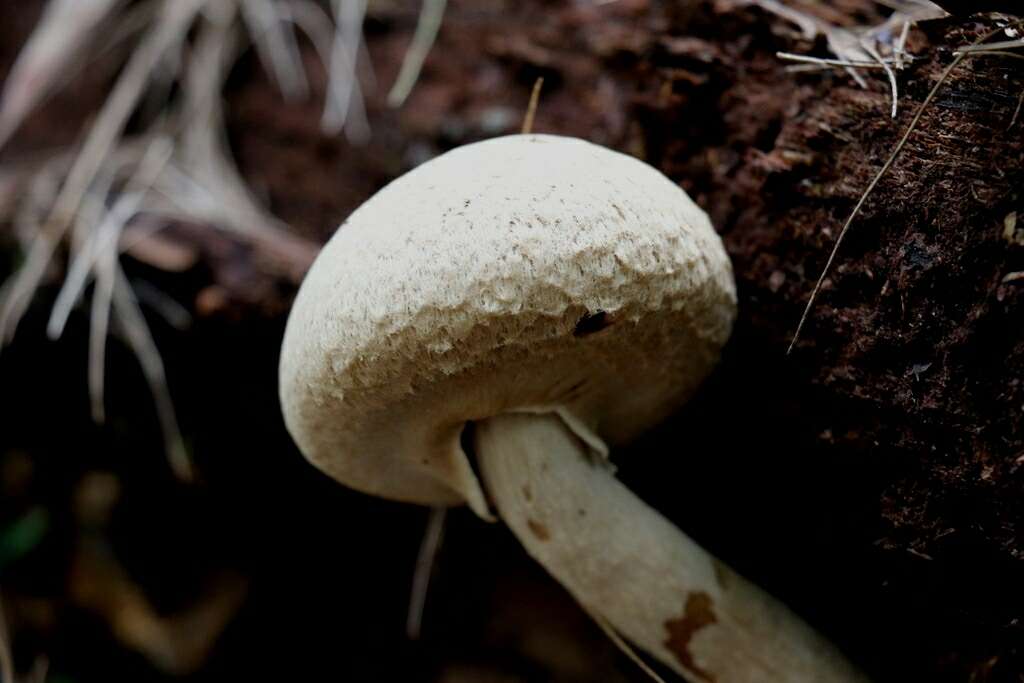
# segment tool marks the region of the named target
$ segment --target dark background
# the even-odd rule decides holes
[[[1022,177],[1020,125],[1006,130],[1023,84],[1016,60],[978,60],[956,73],[851,235],[795,354],[783,354],[803,304],[840,226],[956,47],[992,25],[992,17],[943,19],[914,29],[910,48],[924,57],[902,75],[901,118],[887,120],[888,90],[880,78],[863,92],[841,74],[790,75],[775,56],[776,50],[823,53],[823,43],[800,39],[786,23],[741,3],[624,0],[604,6],[567,2],[453,1],[419,84],[401,111],[385,107],[386,87],[368,97],[373,139],[361,148],[319,133],[319,102],[285,105],[250,54],[233,71],[226,95],[230,143],[245,177],[297,236],[322,242],[351,210],[394,176],[450,147],[517,129],[535,78],[546,78],[535,130],[581,137],[637,154],[679,181],[711,215],[733,256],[740,290],[740,321],[719,370],[691,406],[615,458],[623,480],[700,543],[803,614],[879,681],[1019,681],[1024,673],[1024,576],[1018,532],[1024,497],[1022,294],[1002,276],[1024,268],[1024,253],[1002,238],[1003,217],[1018,207]],[[645,680],[499,526],[484,524],[462,509],[450,515],[419,643],[404,636],[410,582],[427,512],[346,491],[306,465],[283,430],[276,398],[276,361],[287,310],[297,282],[262,258],[261,247],[206,226],[180,225],[167,233],[196,256],[193,266],[176,273],[126,256],[129,276],[159,288],[193,313],[193,325],[183,332],[150,315],[199,482],[182,485],[169,472],[147,387],[127,350],[110,342],[106,426],[91,423],[85,381],[88,313],[76,312],[62,341],[48,342],[43,331],[59,281],[48,284],[0,360],[0,585],[20,669],[45,655],[54,681],[168,681],[176,670],[187,682],[279,676],[343,680],[522,681]],[[105,96],[114,68],[87,71],[32,118],[0,157],[0,167],[35,150],[68,145]],[[364,30],[380,83],[391,84],[416,24],[418,4],[383,2],[373,4]],[[39,2],[8,2],[0,26],[0,75],[9,66],[39,13]],[[174,652],[162,659],[123,636],[121,622],[138,627],[138,607],[176,635]],[[869,23],[880,18],[874,3],[844,0],[822,10],[830,20]],[[21,257],[9,231],[0,226],[0,274],[10,273]],[[223,610],[223,632],[202,606]]]

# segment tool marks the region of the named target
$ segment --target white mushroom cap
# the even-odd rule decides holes
[[[424,164],[388,185],[355,211],[325,247],[302,285],[288,322],[280,366],[280,394],[287,426],[305,456],[328,474],[352,488],[396,500],[435,505],[468,504],[481,515],[488,515],[484,494],[459,442],[465,423],[509,412],[557,412],[577,434],[599,449],[602,440],[615,444],[640,433],[684,402],[715,363],[735,316],[736,297],[729,260],[707,217],[680,188],[655,169],[635,159],[577,139],[546,135],[515,135],[461,147]]]
[[[729,260],[706,215],[672,181],[635,159],[575,139],[524,134],[455,149],[397,180],[360,207],[324,249],[299,292],[286,332],[281,363],[281,398],[288,427],[304,454],[334,478],[356,489],[395,499],[434,505],[468,503],[480,516],[490,516],[484,488],[503,520],[524,546],[606,629],[639,646],[688,681],[862,683],[866,680],[832,645],[772,597],[729,570],[616,480],[610,470],[586,456],[639,433],[687,399],[716,361],[734,320],[736,299]],[[482,485],[460,444],[466,423],[475,421],[474,454]]]

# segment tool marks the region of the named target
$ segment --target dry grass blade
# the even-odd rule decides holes
[[[61,336],[73,308],[88,284],[89,276],[95,266],[103,260],[108,252],[116,253],[118,238],[125,225],[131,220],[138,210],[143,198],[143,194],[133,193],[121,196],[95,229],[83,248],[73,260],[54,305],[48,324],[47,333],[50,338],[56,340]]]
[[[96,265],[96,284],[91,304],[88,368],[88,382],[91,410],[94,421],[102,424],[105,420],[105,406],[104,393],[106,340],[108,334],[111,306],[116,279],[117,259],[117,251],[109,248],[101,254],[100,260]]]
[[[897,119],[899,95],[897,78],[894,71],[878,51],[874,44],[874,39],[865,37],[861,42],[863,48],[884,70],[889,80],[891,91],[891,119]]]
[[[895,119],[898,113],[899,91],[896,71],[903,69],[912,58],[905,51],[911,25],[918,21],[946,15],[944,11],[930,3],[892,0],[880,3],[896,10],[886,20],[876,26],[847,28],[833,25],[826,21],[774,1],[748,0],[747,1],[800,26],[806,37],[824,36],[830,50],[838,59],[826,59],[794,55],[790,53],[778,53],[778,57],[792,61],[797,61],[823,68],[840,66],[862,88],[868,88],[868,83],[860,73],[860,69],[880,69],[885,72],[891,93],[890,116]],[[817,70],[809,65],[787,69],[798,72]]]
[[[13,66],[0,95],[0,147],[4,146],[32,110],[52,91],[63,76],[65,69],[87,41],[94,30],[121,0],[50,0],[39,24]]]
[[[906,51],[906,46],[912,22],[908,20],[904,20],[902,26],[900,34],[894,46],[894,56],[896,68],[902,70],[905,66],[905,58],[909,55]]]
[[[49,673],[50,663],[48,657],[40,656],[34,661],[32,669],[27,679],[28,683],[46,683]]]
[[[325,67],[329,67],[331,60],[332,42],[335,32],[332,27],[330,15],[318,4],[309,0],[297,0],[281,7],[282,14],[285,20],[290,22],[307,36]]]
[[[50,663],[49,659],[45,656],[41,656],[36,659],[34,663],[28,679],[29,683],[46,683],[49,677]]]
[[[329,70],[330,75],[325,109],[322,120],[322,130],[333,135],[344,130],[351,142],[361,144],[369,139],[370,132],[358,76],[359,47],[366,10],[366,0],[334,0],[332,4],[335,20],[336,30]]]
[[[119,138],[151,75],[170,48],[182,41],[195,16],[209,0],[165,0],[161,17],[132,57],[100,114],[96,124],[91,129],[82,150],[71,171],[51,216],[51,223],[60,226],[76,211],[81,200],[95,176]]]
[[[433,507],[430,511],[427,525],[417,558],[413,578],[406,628],[407,635],[410,640],[418,640],[421,632],[424,609],[430,582],[443,539],[447,509],[443,507]]]
[[[86,240],[86,245],[72,260],[60,292],[54,305],[47,329],[50,339],[56,339],[60,337],[73,307],[87,285],[89,272],[109,252],[116,254],[121,233],[130,220],[138,213],[146,194],[155,183],[170,159],[174,147],[166,138],[158,138],[149,147],[136,173],[128,183],[125,191],[96,225],[91,234]]]
[[[115,262],[115,280],[113,292],[113,305],[122,331],[129,346],[139,361],[154,400],[165,443],[165,448],[172,470],[179,479],[189,481],[194,478],[193,468],[186,449],[168,387],[164,365],[144,317],[128,281],[119,265]]]
[[[161,318],[167,324],[178,331],[185,331],[193,325],[193,317],[187,308],[157,287],[142,279],[133,279],[131,284],[136,296],[141,304]]]
[[[442,22],[447,0],[423,0],[419,19],[411,45],[406,54],[396,81],[388,96],[388,104],[393,107],[399,107],[404,103],[418,79],[424,63],[435,41]]]
[[[814,38],[819,34],[821,27],[821,22],[813,17],[788,6],[777,0],[749,0],[749,3],[790,22],[799,27],[804,38],[810,40]]]
[[[173,149],[167,140],[158,139],[151,145],[136,174],[128,184],[126,193],[121,195],[110,210],[103,217],[94,231],[90,267],[94,271],[96,283],[91,303],[88,372],[88,382],[92,417],[98,424],[105,421],[104,387],[105,383],[105,356],[113,295],[119,269],[119,260],[121,238],[128,223],[137,216],[151,188],[169,161]],[[62,309],[60,294],[50,324],[58,319],[60,327],[49,332],[59,336],[76,295],[72,295]],[[73,291],[78,281],[84,289],[84,282],[74,274],[74,261],[61,292]],[[144,236],[163,224],[152,223],[147,227],[138,229]],[[167,429],[170,423],[161,418],[162,428]]]
[[[181,139],[177,151],[181,162],[166,174],[164,190],[177,218],[207,222],[271,244],[302,272],[293,274],[300,278],[318,251],[314,245],[290,234],[282,223],[266,211],[253,197],[230,156],[224,133],[221,90],[239,49],[238,33],[233,25],[231,13],[222,5],[223,15],[206,21],[200,26],[192,56],[192,65],[185,74],[183,85],[185,100]]]
[[[10,640],[2,603],[2,597],[0,597],[0,680],[4,683],[14,683],[14,664],[10,646]]]
[[[100,225],[108,211],[107,202],[112,190],[115,179],[115,170],[108,165],[98,175],[89,191],[83,199],[71,230],[70,241],[70,262],[73,263],[83,252],[92,238],[96,226]]]
[[[286,100],[295,101],[305,99],[309,94],[309,87],[302,61],[300,50],[293,31],[287,25],[287,10],[282,4],[273,0],[243,0],[239,5],[243,17],[249,26],[249,31],[265,69],[274,76],[281,91]]]
[[[947,13],[930,0],[874,0],[878,4],[887,7],[895,11],[907,14],[917,12],[938,13],[938,16],[945,16]]]
[[[196,220],[236,231],[258,241],[296,270],[288,276],[299,279],[316,254],[316,246],[292,235],[254,199],[227,150],[221,100],[224,82],[241,49],[239,26],[244,26],[287,99],[309,94],[294,27],[306,31],[331,73],[325,122],[342,128],[356,142],[370,134],[357,73],[369,66],[361,33],[367,2],[333,0],[334,21],[312,0],[281,2],[274,0],[146,0],[117,15],[118,29],[92,46],[95,52],[108,50],[114,42],[137,36],[138,42],[76,156],[61,157],[60,168],[41,174],[32,184],[39,198],[20,201],[15,227],[27,251],[24,264],[0,291],[0,341],[10,340],[61,244],[70,236],[71,256],[67,274],[52,313],[47,332],[58,337],[92,277],[96,278],[90,310],[89,383],[93,415],[102,421],[105,344],[111,327],[121,332],[139,361],[153,395],[172,468],[184,479],[192,474],[169,393],[163,362],[117,257],[126,244],[174,220]],[[152,139],[153,131],[170,134],[157,164],[123,133],[130,117],[138,111],[142,121],[156,121],[140,139]],[[124,4],[124,0],[53,0],[51,8],[82,11]],[[109,211],[105,205],[110,192],[127,175],[131,177]],[[127,223],[144,214],[152,218],[139,224],[127,241],[121,238]],[[164,302],[162,309],[181,325],[188,315]],[[87,36],[80,43],[64,40],[63,51],[85,52]],[[176,79],[181,84],[181,105],[172,108],[170,95]],[[39,34],[53,36],[53,21],[40,27]],[[62,22],[85,34],[83,22]],[[40,60],[27,51],[24,64]]]
[[[598,626],[610,641],[651,680],[655,683],[667,683],[664,679],[647,664],[634,649],[614,628],[604,617],[588,611],[592,619]]]
[[[91,130],[63,185],[46,222],[40,230],[26,263],[15,275],[0,306],[0,344],[10,341],[58,245],[63,238],[92,182],[115,146],[139,100],[151,74],[168,49],[183,39],[195,16],[209,0],[165,0],[161,17],[132,56]]]
[[[831,51],[841,59],[848,61],[872,61],[871,56],[863,49],[860,38],[852,32],[841,28],[828,25],[822,25],[822,30]],[[868,85],[866,81],[854,67],[843,67],[860,88],[867,89]]]
[[[225,5],[220,16],[206,19],[200,27],[192,54],[192,67],[186,72],[182,86],[185,99],[181,138],[178,151],[185,174],[209,194],[208,207],[220,209],[222,225],[243,230],[258,230],[270,221],[252,197],[229,157],[223,134],[223,118],[221,94],[224,82],[239,50],[239,37],[233,22],[234,14]],[[222,220],[228,215],[232,217],[228,220]]]
[[[1022,91],[1017,104],[1015,111],[1007,128],[1007,130],[1012,129],[1016,124],[1020,117],[1021,112],[1024,107],[1024,91]]]
[[[938,81],[929,92],[926,98],[917,111],[910,124],[883,166],[861,196],[853,211],[843,226],[826,263],[812,291],[801,317],[796,330],[786,351],[787,355],[791,353],[800,337],[801,333],[823,284],[833,264],[840,247],[852,224],[859,214],[867,200],[882,179],[896,161],[925,112],[951,74],[968,55],[964,50],[959,50],[950,65],[943,71]],[[1023,25],[1024,20],[1013,24],[989,31],[978,39],[973,45],[979,46],[999,33],[1012,27]]]
[[[529,134],[532,132],[537,109],[539,104],[539,99],[544,82],[543,77],[538,77],[535,82],[533,87],[521,130],[521,134]]]
[[[24,65],[52,65],[74,53],[83,57],[40,82],[50,88],[70,80],[69,73],[128,38],[138,41],[77,153],[60,152],[32,173],[28,194],[0,197],[26,252],[24,263],[0,290],[0,344],[10,340],[61,244],[68,240],[71,252],[67,272],[48,324],[49,335],[58,337],[92,277],[96,280],[91,303],[88,377],[93,416],[102,421],[105,349],[109,330],[120,332],[139,361],[153,396],[171,467],[180,478],[190,478],[191,469],[167,385],[163,363],[135,296],[120,266],[119,253],[132,242],[176,220],[197,221],[237,231],[288,266],[287,276],[298,282],[314,258],[317,246],[293,235],[253,197],[228,151],[222,109],[223,84],[244,46],[240,41],[243,27],[287,99],[309,95],[295,28],[305,30],[331,73],[326,119],[335,116],[353,141],[370,135],[357,73],[370,67],[362,37],[366,1],[333,0],[336,22],[313,0],[145,0],[130,4],[122,0],[51,0],[49,18],[36,29],[36,46],[43,40],[46,50],[28,50],[20,57]],[[165,297],[149,296],[175,325],[188,325],[188,313]],[[31,100],[5,97],[0,117],[29,111]],[[132,115],[148,127],[134,141],[123,136]],[[113,14],[111,32],[91,31],[102,16]],[[75,28],[71,40],[54,40],[60,29]],[[108,211],[110,190],[124,185]],[[155,134],[161,147],[142,151]],[[9,92],[19,93],[18,79],[7,82]],[[131,237],[121,239],[127,224],[135,221]]]
[[[287,270],[288,278],[298,283],[312,263],[319,249],[318,245],[280,229],[281,224],[274,218],[260,213],[252,213],[245,204],[232,204],[232,198],[216,194],[179,168],[170,167],[159,188],[166,199],[167,206],[150,207],[151,214],[164,216],[167,221],[184,220],[224,227],[264,245],[269,253],[279,254]]]

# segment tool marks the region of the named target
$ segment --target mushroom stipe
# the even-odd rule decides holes
[[[724,566],[621,484],[607,464],[608,448],[637,436],[686,402],[716,363],[735,319],[736,297],[731,264],[708,218],[677,185],[641,161],[580,140],[547,135],[516,135],[461,147],[424,164],[388,185],[355,211],[322,251],[299,291],[285,334],[280,367],[280,393],[286,424],[305,457],[338,481],[369,494],[426,505],[468,505],[483,519],[502,518],[525,548],[592,614],[688,681],[726,683],[787,681],[844,682],[866,680],[839,652],[787,608]],[[469,423],[477,470],[459,440]]]

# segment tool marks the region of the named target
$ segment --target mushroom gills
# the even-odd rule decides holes
[[[593,451],[557,414],[508,413],[477,422],[473,437],[476,462],[485,488],[498,513],[525,548],[589,612],[606,620],[617,632],[686,679],[695,683],[748,683],[787,682],[845,683],[868,680],[830,643],[781,603],[730,570],[621,484],[607,467],[588,455]]]

